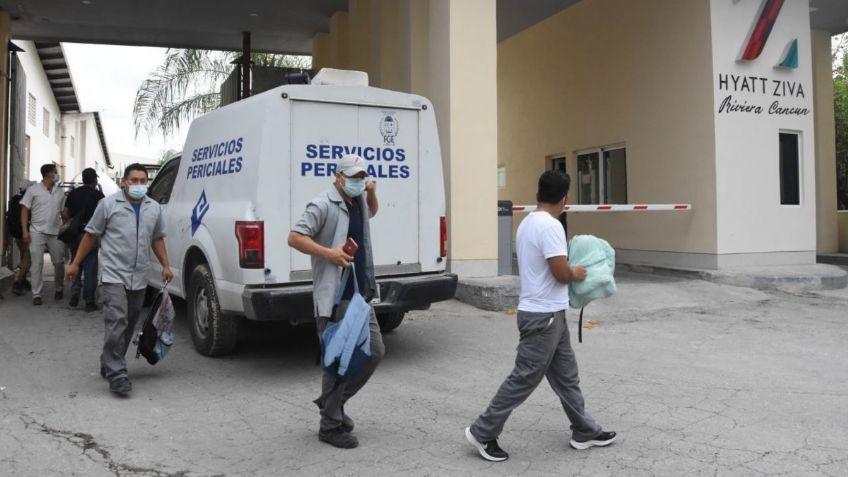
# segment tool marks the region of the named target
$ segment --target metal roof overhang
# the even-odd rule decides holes
[[[145,0],[0,0],[0,9],[8,12],[13,19],[13,34],[15,38],[52,42],[72,42],[236,50],[242,49],[242,32],[250,31],[254,51],[278,52],[296,54],[311,54],[312,38],[316,33],[329,31],[329,19],[334,12],[347,10],[347,0]],[[501,41],[578,2],[580,0],[497,0],[497,36]],[[837,34],[848,30],[848,0],[810,0],[811,28]]]

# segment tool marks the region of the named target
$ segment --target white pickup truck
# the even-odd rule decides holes
[[[242,317],[253,320],[286,320],[294,323],[313,322],[310,258],[287,245],[287,235],[310,199],[330,186],[337,162],[346,153],[360,154],[367,162],[369,175],[377,181],[380,210],[371,222],[374,262],[380,292],[373,303],[384,332],[398,327],[407,311],[425,309],[433,302],[453,298],[458,277],[445,273],[446,239],[444,178],[435,118],[430,101],[420,96],[369,87],[363,84],[286,85],[215,110],[192,121],[182,154],[166,161],[147,193],[163,207],[167,236],[165,240],[174,277],[167,291],[185,299],[193,342],[199,353],[212,356],[231,353],[236,345],[238,323]],[[163,286],[157,260],[150,274],[151,287]]]

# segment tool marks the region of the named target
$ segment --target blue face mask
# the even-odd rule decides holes
[[[127,193],[129,197],[135,200],[139,200],[143,198],[146,194],[148,189],[148,185],[129,185]]]
[[[364,179],[358,179],[345,177],[344,191],[347,196],[351,198],[357,197],[363,193],[365,189],[365,183]]]

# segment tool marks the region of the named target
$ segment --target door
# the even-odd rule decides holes
[[[361,155],[367,162],[369,176],[376,181],[377,193],[380,205],[378,214],[371,222],[372,249],[377,273],[403,273],[421,270],[418,261],[418,187],[418,110],[410,110],[342,104],[294,101],[292,107],[291,176],[290,201],[292,226],[300,218],[308,201],[333,185],[336,164],[346,154]],[[311,267],[310,258],[292,248],[291,272],[308,271]]]

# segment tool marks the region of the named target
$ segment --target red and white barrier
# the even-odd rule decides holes
[[[692,210],[691,204],[612,204],[608,205],[600,204],[594,204],[590,205],[566,205],[563,210],[565,212],[622,212],[647,211],[688,211]],[[517,205],[512,207],[513,213],[529,213],[536,209],[536,205]]]

